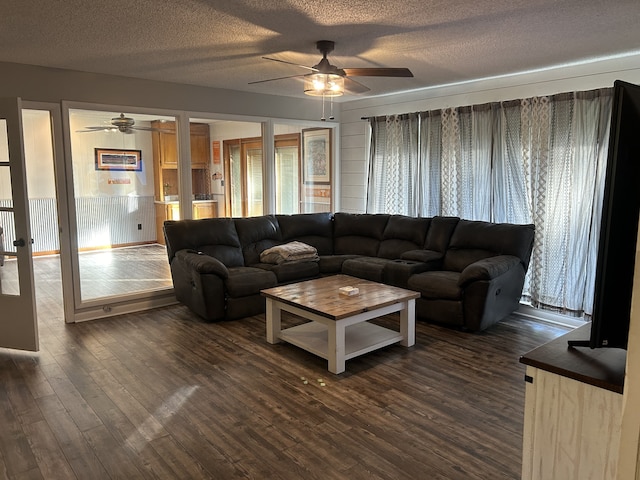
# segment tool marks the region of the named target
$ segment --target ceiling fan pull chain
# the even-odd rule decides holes
[[[333,96],[331,96],[330,99],[330,114],[329,119],[332,120],[334,119],[333,110],[333,104],[334,104],[333,100]]]
[[[323,92],[322,97],[322,112],[321,121],[325,121],[326,120],[325,115],[325,96]]]

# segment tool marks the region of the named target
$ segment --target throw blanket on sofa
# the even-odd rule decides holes
[[[286,262],[307,261],[318,261],[319,259],[316,248],[304,243],[295,241],[289,243],[275,246],[265,250],[260,255],[260,260],[262,263],[277,264],[281,264]]]

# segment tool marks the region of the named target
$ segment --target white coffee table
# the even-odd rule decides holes
[[[261,292],[266,298],[266,334],[268,343],[275,344],[282,340],[297,346],[328,360],[328,370],[335,374],[344,373],[346,360],[398,342],[404,346],[409,347],[415,344],[415,300],[421,293],[344,275],[337,275],[266,289]],[[395,331],[366,321],[395,312],[400,312],[400,330]],[[281,314],[283,310],[312,321],[281,330]],[[347,296],[339,294],[339,287],[350,286],[359,288],[359,295]]]

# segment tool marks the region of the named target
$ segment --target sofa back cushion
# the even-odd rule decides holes
[[[457,217],[452,217],[436,216],[432,218],[426,238],[424,248],[428,250],[444,253],[447,249],[453,233],[460,219]]]
[[[357,214],[343,213],[339,212],[334,214],[334,254],[341,255],[362,255],[376,257],[389,216],[385,214]]]
[[[283,243],[277,219],[272,215],[243,218],[235,218],[234,220],[241,246],[244,259],[244,266],[250,266],[260,263],[260,253],[265,250],[272,247]]]
[[[165,240],[170,263],[177,251],[186,249],[203,252],[216,258],[229,267],[243,266],[244,262],[240,241],[233,220],[228,218],[209,218],[197,220],[169,220],[164,223]]]
[[[333,219],[331,213],[328,212],[324,213],[319,213],[288,215],[275,215],[280,228],[281,236],[283,243],[287,243],[293,241],[303,242],[316,248],[319,255],[329,255],[333,254]]]
[[[534,227],[531,223],[523,225],[502,223],[493,223],[478,221],[460,220],[455,228],[445,255],[443,266],[444,270],[461,272],[468,265],[478,260],[498,255],[512,255],[518,257],[526,271],[529,262],[533,245],[534,233]]]
[[[425,218],[411,217],[399,215],[391,215],[384,230],[382,240],[380,244],[377,256],[381,258],[394,259],[399,259],[403,253],[412,250],[420,249],[423,247],[429,226],[431,222],[431,218]]]

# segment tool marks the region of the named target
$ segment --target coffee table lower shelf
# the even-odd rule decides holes
[[[363,322],[345,327],[345,347],[344,360],[348,360],[386,346],[402,341],[402,333],[367,322]],[[329,361],[329,334],[327,325],[312,321],[283,330],[277,335],[281,340],[299,347]]]

